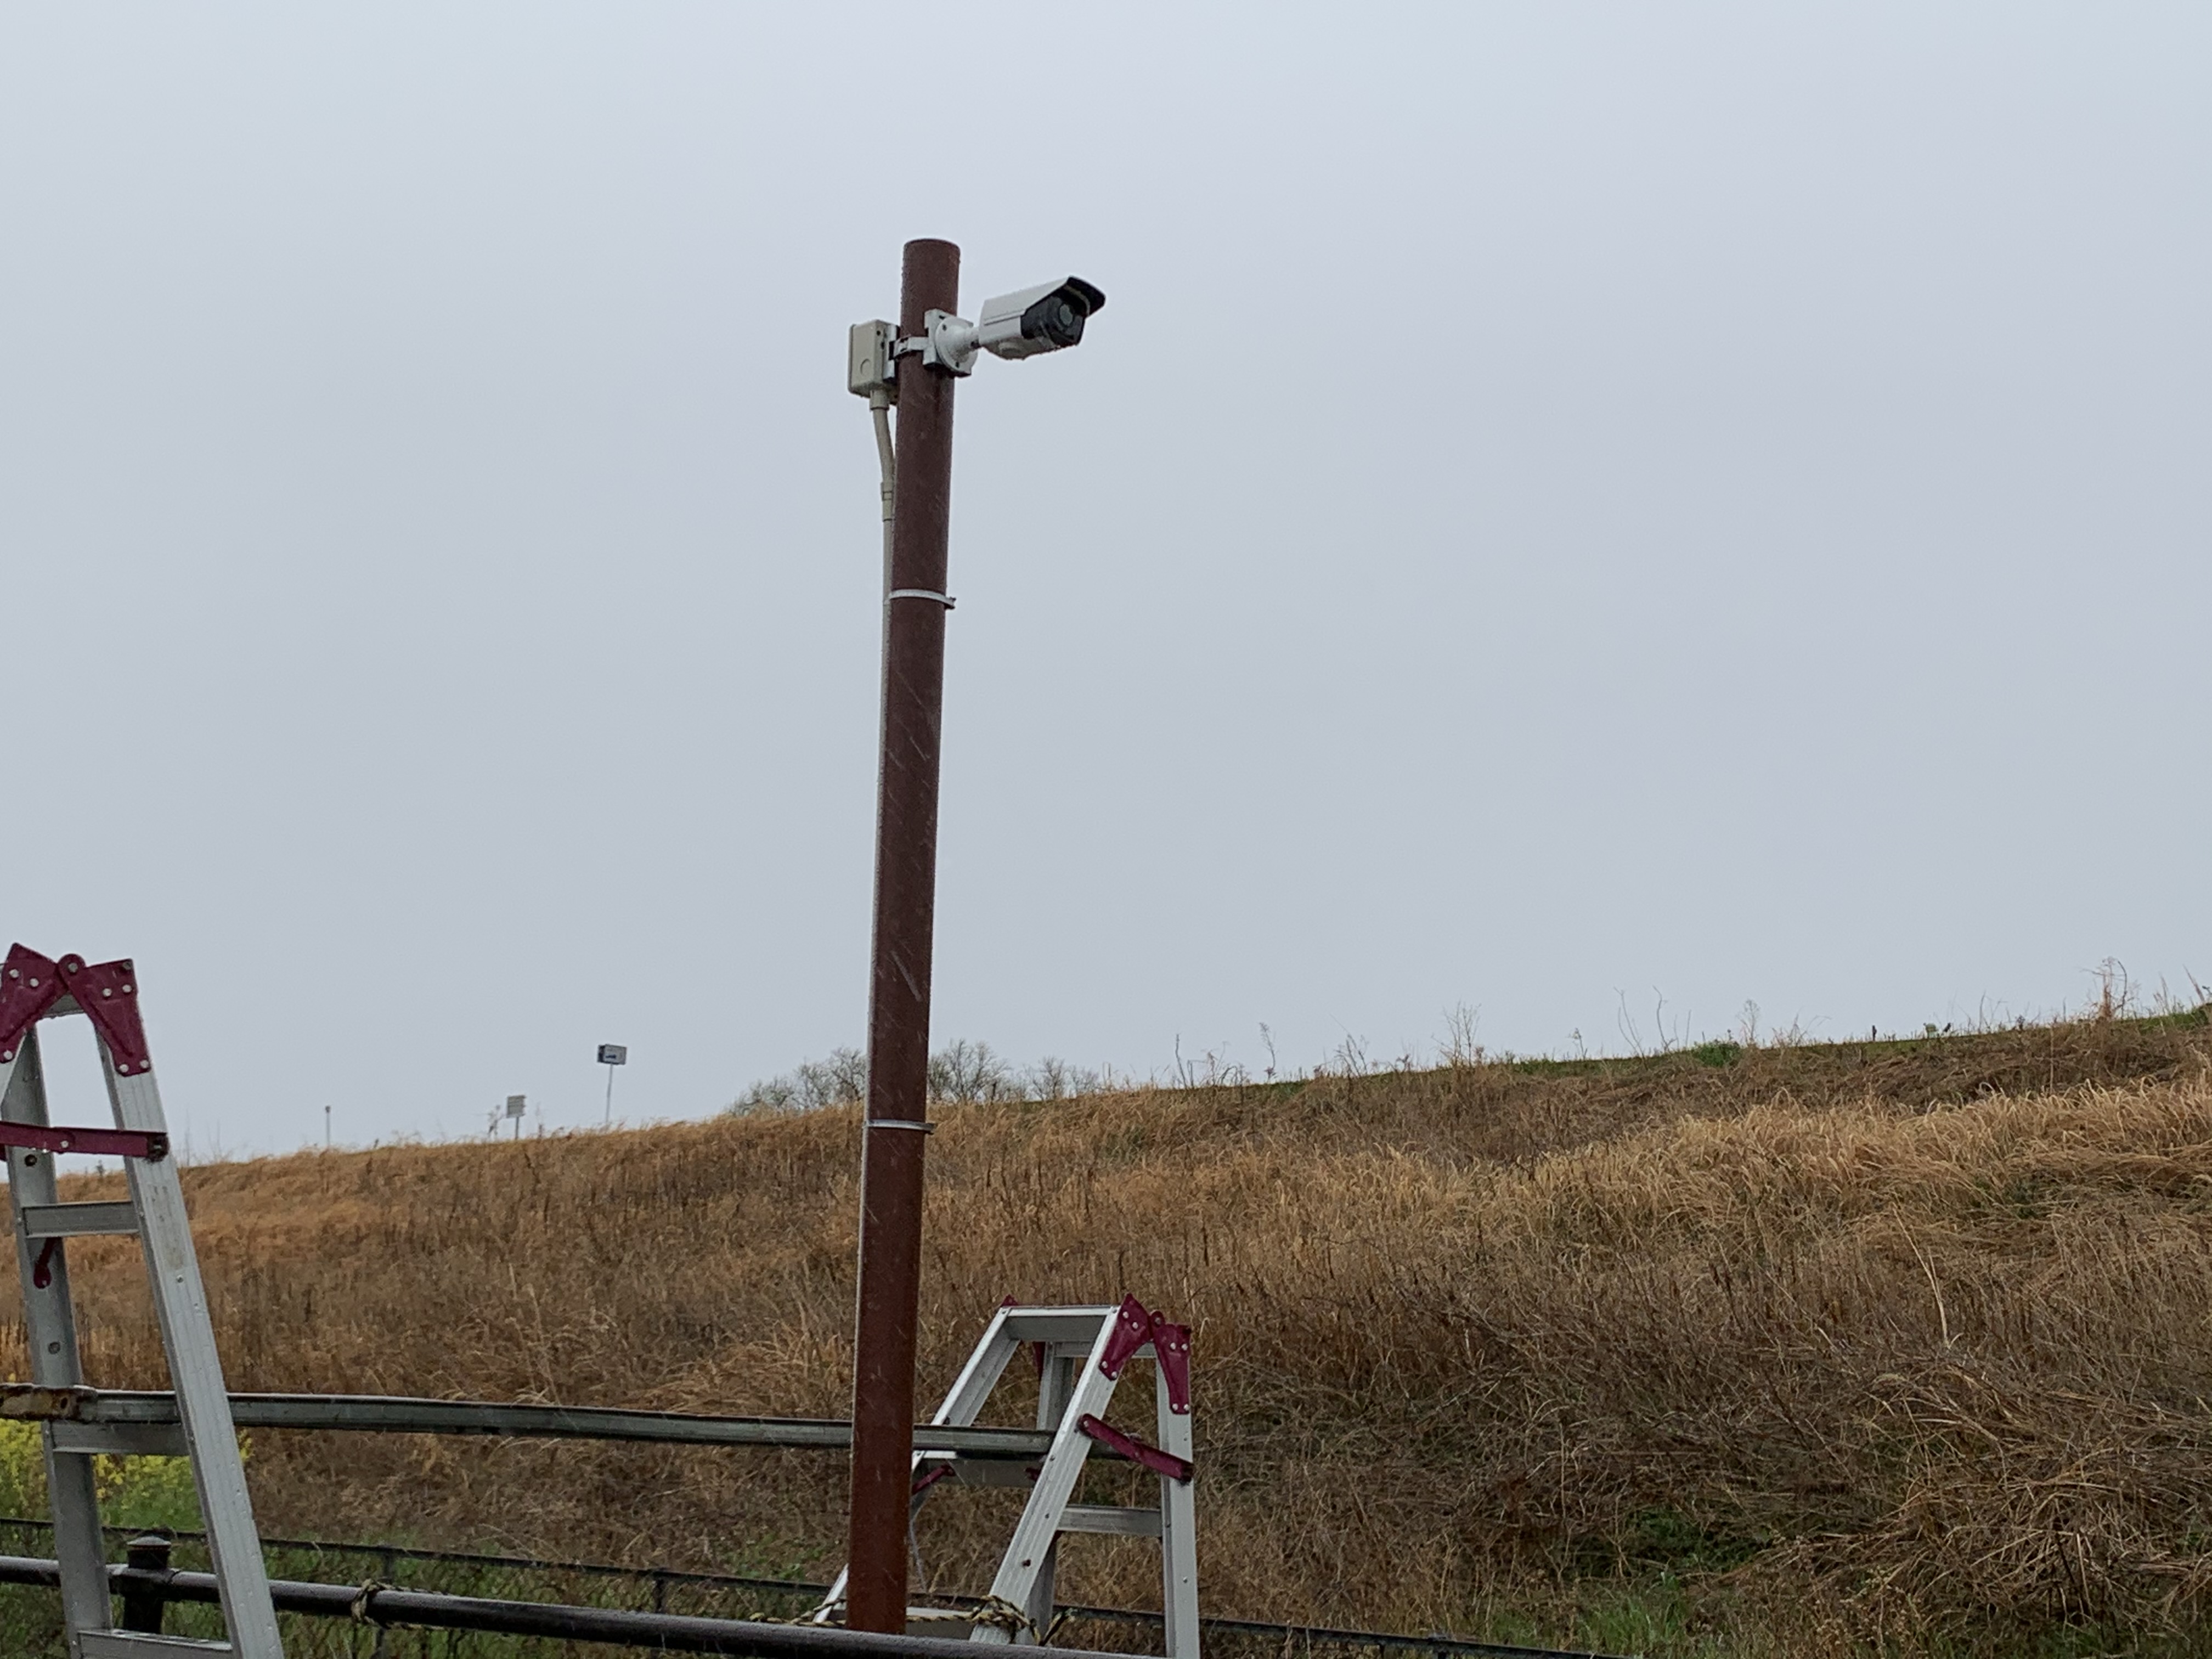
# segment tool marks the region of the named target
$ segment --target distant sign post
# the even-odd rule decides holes
[[[506,1097],[505,1115],[514,1123],[514,1137],[519,1142],[521,1123],[526,1110],[526,1097],[520,1093]]]
[[[611,1125],[611,1095],[616,1067],[627,1064],[627,1045],[603,1043],[598,1048],[598,1062],[608,1067],[605,1121],[606,1127]]]

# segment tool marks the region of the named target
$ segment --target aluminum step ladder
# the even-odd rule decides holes
[[[1161,1546],[1166,1659],[1200,1659],[1196,1571],[1189,1330],[1149,1311],[1132,1295],[1117,1307],[1001,1306],[933,1417],[933,1425],[972,1426],[1019,1348],[1035,1344],[1040,1370],[1036,1426],[1054,1431],[1042,1464],[1030,1465],[954,1452],[916,1452],[910,1516],[918,1514],[932,1491],[948,1480],[971,1486],[1029,1486],[1030,1495],[998,1569],[984,1610],[957,1613],[920,1607],[909,1608],[908,1619],[933,1634],[948,1621],[964,1620],[974,1642],[1033,1644],[1049,1636],[1060,1538],[1073,1532],[1156,1538]],[[1159,1476],[1158,1509],[1078,1504],[1073,1501],[1087,1456],[1099,1445]],[[1104,1414],[1126,1365],[1141,1358],[1154,1362],[1157,1445],[1146,1444],[1104,1423]],[[828,1623],[843,1604],[847,1576],[842,1570],[814,1618]]]
[[[174,1426],[44,1421],[44,1449],[70,1659],[181,1659],[182,1656],[232,1655],[234,1659],[283,1659],[281,1641],[181,1188],[139,1013],[138,981],[128,959],[90,965],[74,954],[53,961],[17,943],[0,965],[0,1141],[6,1150],[33,1386],[65,1397],[84,1388],[64,1242],[87,1235],[135,1236],[141,1243],[180,1421]],[[116,1627],[94,1486],[94,1458],[98,1455],[185,1455],[190,1459],[228,1641],[204,1642]],[[116,1127],[81,1128],[51,1126],[38,1036],[39,1022],[82,1012],[93,1024]],[[120,1201],[60,1202],[54,1159],[60,1153],[119,1157],[130,1195]]]

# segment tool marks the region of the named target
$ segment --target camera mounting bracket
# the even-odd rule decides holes
[[[925,312],[925,334],[899,340],[895,349],[895,356],[919,356],[924,366],[940,368],[958,377],[971,374],[979,344],[977,325],[947,312],[933,309]]]

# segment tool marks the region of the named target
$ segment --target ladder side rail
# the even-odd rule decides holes
[[[999,1309],[931,1421],[936,1426],[972,1427],[988,1398],[1001,1379],[1021,1343],[1008,1328],[1009,1309]],[[917,1489],[910,1497],[908,1523],[910,1532],[935,1483],[932,1482]],[[911,1470],[919,1471],[929,1459],[927,1453],[916,1453],[912,1461]],[[842,1568],[834,1594],[841,1599],[844,1592],[845,1571]]]
[[[1159,1516],[1166,1659],[1200,1659],[1200,1637],[1198,1609],[1194,1480],[1181,1480],[1163,1474],[1159,1479]],[[1174,1410],[1165,1368],[1155,1363],[1157,1445],[1188,1465],[1195,1463],[1191,1412]]]
[[[1056,1430],[1065,1417],[1067,1402],[1073,1392],[1076,1367],[1083,1362],[1081,1354],[1048,1353],[1040,1376],[1036,1425],[1040,1429]]]
[[[1039,1379],[1036,1424],[1039,1428],[1053,1428],[1066,1418],[1067,1405],[1074,1392],[1076,1368],[1083,1363],[1083,1356],[1048,1346]],[[1033,1632],[1048,1632],[1054,1615],[1060,1538],[1057,1528],[1039,1565],[1024,1612]],[[1066,1519],[1064,1505],[1060,1521]]]
[[[1020,1343],[1007,1328],[1010,1310],[1003,1307],[997,1310],[932,1420],[933,1425],[972,1427],[988,1396],[997,1385]]]
[[[991,1587],[990,1596],[1010,1606],[1028,1610],[1037,1579],[1060,1529],[1060,1522],[1074,1493],[1091,1443],[1079,1426],[1085,1415],[1103,1415],[1114,1394],[1115,1381],[1101,1369],[1107,1345],[1114,1339],[1115,1324],[1111,1318],[1103,1321],[1097,1338],[1079,1370],[1049,1450]],[[1012,1633],[995,1626],[979,1624],[970,1632],[970,1641],[1006,1644]]]
[[[1020,1345],[1007,1328],[1010,1309],[999,1308],[930,1422],[935,1426],[971,1427]],[[813,1616],[816,1623],[828,1623],[831,1610],[842,1604],[848,1586],[848,1565],[842,1565]],[[932,1487],[925,1487],[910,1496],[908,1524],[911,1528]],[[915,1453],[910,1468],[919,1471],[928,1454]]]
[[[222,1611],[236,1659],[283,1659],[283,1649],[212,1326],[175,1160],[124,1159],[133,1199],[138,1206],[148,1273],[196,1485]],[[121,1128],[166,1133],[166,1123],[152,1071],[119,1075],[104,1038],[100,1044],[102,1067],[117,1123]]]
[[[51,1153],[13,1146],[6,1148],[22,1305],[33,1382],[46,1387],[82,1387],[83,1377],[64,1245],[59,1239],[34,1243],[24,1228],[25,1206],[59,1201],[54,1161]],[[92,1456],[57,1445],[57,1425],[46,1423],[41,1437],[66,1627],[73,1632],[106,1627],[113,1621]],[[0,1118],[43,1127],[49,1123],[40,1048],[35,1026],[24,1032],[13,1060],[0,1063]],[[49,1282],[39,1289],[35,1273],[43,1256]]]

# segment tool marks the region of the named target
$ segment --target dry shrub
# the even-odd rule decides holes
[[[2180,1630],[2199,1620],[2212,1575],[2212,1092],[2201,1020],[2106,1023],[1913,1044],[1750,1051],[1716,1066],[1681,1054],[1589,1068],[1486,1066],[1259,1088],[1158,1091],[953,1109],[932,1143],[923,1314],[923,1394],[940,1391],[1000,1298],[1110,1301],[1127,1290],[1197,1324],[1202,1585],[1214,1613],[1418,1628],[1480,1626],[1504,1604],[1560,1609],[1591,1583],[1675,1574],[1692,1603],[1803,1653],[1870,1637],[2005,1647],[2061,1622]],[[402,1147],[199,1167],[186,1176],[234,1387],[539,1399],[744,1413],[840,1414],[849,1374],[856,1120],[833,1112],[462,1147]],[[559,1555],[824,1572],[840,1552],[842,1464],[811,1455],[272,1433],[256,1437],[258,1499],[271,1530],[500,1546]],[[159,1382],[143,1286],[125,1245],[72,1244],[93,1375],[116,1386]],[[921,1542],[940,1583],[975,1587],[1011,1522],[1006,1493],[952,1493],[933,1504]],[[1072,1544],[1064,1595],[1140,1603],[1157,1593],[1142,1547],[1088,1538]]]

